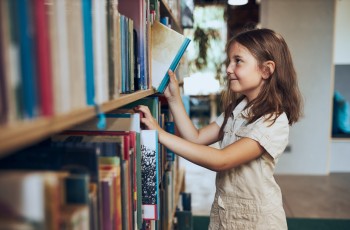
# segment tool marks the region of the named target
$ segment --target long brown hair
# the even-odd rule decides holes
[[[296,73],[288,46],[282,36],[269,29],[255,29],[243,32],[232,38],[227,44],[226,48],[227,56],[230,47],[236,42],[247,48],[256,59],[260,69],[264,68],[263,64],[267,61],[273,61],[275,64],[275,70],[265,82],[258,96],[253,100],[249,102],[246,108],[250,108],[247,119],[248,123],[252,123],[261,117],[267,115],[267,120],[273,117],[273,122],[275,122],[279,115],[285,112],[287,116],[290,125],[298,121],[302,114],[302,98],[298,86]],[[222,95],[222,104],[224,111],[224,122],[220,130],[220,140],[223,136],[223,129],[234,108],[243,100],[245,96],[236,94],[230,90],[229,81],[226,88]]]

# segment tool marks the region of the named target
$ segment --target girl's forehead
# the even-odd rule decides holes
[[[230,46],[229,51],[230,55],[244,55],[249,54],[251,55],[250,51],[244,46],[237,42],[233,42]]]

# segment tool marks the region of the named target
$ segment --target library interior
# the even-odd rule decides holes
[[[222,98],[227,87],[229,40],[245,31],[268,28],[282,35],[288,46],[292,57],[303,104],[303,111],[300,120],[289,127],[288,142],[276,159],[263,145],[259,145],[263,151],[259,157],[273,163],[273,182],[280,191],[286,226],[289,230],[350,230],[350,26],[350,1],[346,0],[99,0],[0,0],[0,230],[180,230],[233,229],[281,230],[266,216],[249,216],[253,205],[248,194],[239,197],[225,198],[233,207],[227,213],[219,189],[220,177],[224,172],[203,167],[184,157],[165,143],[184,143],[182,149],[195,143],[180,131],[190,121],[195,131],[214,126],[224,112]],[[175,83],[182,106],[179,112],[169,97],[170,85]],[[148,116],[137,108],[144,104],[160,129],[149,129],[145,122]],[[219,152],[224,139],[217,138],[206,147]],[[185,138],[186,142],[164,141],[163,131],[171,134],[171,138]],[[265,218],[265,225],[253,225]],[[169,73],[169,69],[175,73],[176,79]],[[236,204],[238,198],[246,203]],[[237,185],[236,191],[244,191]],[[258,182],[251,187],[258,188]]]

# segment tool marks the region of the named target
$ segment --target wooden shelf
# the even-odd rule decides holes
[[[332,137],[331,141],[332,140],[334,142],[350,142],[350,137]]]
[[[180,33],[183,33],[183,28],[182,30],[181,24],[177,18],[176,18],[172,12],[172,10],[167,3],[163,0],[161,0],[160,3],[160,13],[164,18],[164,16],[168,16],[170,20],[171,23],[170,23],[173,27],[173,29]]]
[[[185,170],[184,168],[180,168],[178,174],[178,178],[175,187],[175,203],[173,212],[172,216],[173,216],[172,220],[174,220],[176,211],[176,208],[179,201],[180,195],[180,193],[184,190],[185,174]],[[171,223],[168,224],[168,229],[171,230],[173,225],[172,221]]]
[[[88,120],[96,116],[96,111],[94,107],[85,107],[87,108],[78,109],[68,113],[47,118],[42,118],[42,117],[32,120],[23,121],[13,124],[0,127],[0,158],[22,148],[32,145],[42,140],[51,135],[62,131],[70,127]],[[103,104],[100,107],[101,112],[108,112],[118,108],[134,101],[145,97],[154,94],[155,90],[144,90],[129,94],[122,95],[118,98]]]

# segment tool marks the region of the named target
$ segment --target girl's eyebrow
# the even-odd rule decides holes
[[[238,55],[233,55],[233,58],[242,58],[242,56]]]

